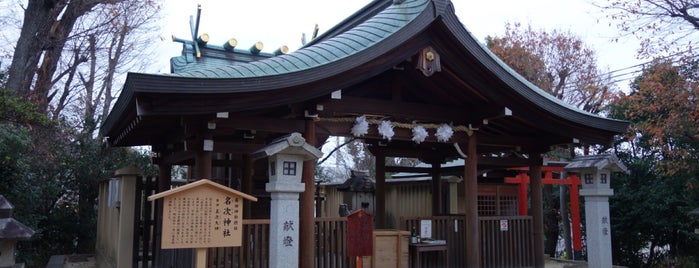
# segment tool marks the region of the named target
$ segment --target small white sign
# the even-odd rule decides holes
[[[500,222],[500,231],[508,231],[509,229],[509,223],[507,219],[501,219]]]
[[[431,220],[421,220],[420,223],[420,237],[423,238],[431,238],[432,228],[432,224]]]

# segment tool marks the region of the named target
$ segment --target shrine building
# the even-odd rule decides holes
[[[319,36],[315,36],[299,49],[290,53],[285,46],[266,53],[262,43],[239,45],[234,38],[222,44],[210,44],[208,35],[194,32],[195,40],[176,40],[183,43],[182,55],[171,59],[171,74],[129,73],[119,97],[100,130],[110,147],[151,146],[153,158],[159,169],[158,178],[147,178],[133,172],[119,174],[137,177],[135,183],[121,184],[137,194],[132,208],[121,202],[121,211],[112,210],[111,217],[132,209],[134,242],[128,255],[136,266],[149,263],[156,267],[191,267],[192,250],[159,248],[159,212],[163,204],[144,200],[148,195],[171,190],[172,166],[189,166],[188,181],[207,179],[257,198],[257,202],[244,201],[242,248],[209,248],[209,267],[222,267],[223,262],[266,267],[268,237],[264,233],[269,223],[270,194],[264,190],[269,178],[267,161],[254,153],[279,138],[298,131],[310,146],[320,147],[330,137],[340,136],[363,140],[375,158],[373,218],[375,230],[392,229],[407,231],[413,222],[399,220],[386,213],[402,202],[387,194],[387,174],[402,172],[423,172],[431,175],[431,180],[422,186],[430,188],[428,216],[433,218],[434,236],[443,235],[437,230],[456,230],[454,234],[436,238],[446,239],[449,246],[443,261],[453,267],[544,267],[544,234],[542,194],[543,155],[553,149],[587,145],[610,146],[614,136],[625,131],[629,123],[589,113],[564,103],[524,79],[495,56],[459,22],[450,0],[375,0]],[[303,161],[301,179],[305,189],[300,193],[299,238],[299,267],[344,267],[355,261],[343,255],[342,235],[336,236],[335,230],[345,228],[343,217],[325,218],[317,212],[315,161]],[[499,172],[524,167],[529,177],[528,203],[514,200],[513,215],[479,216],[479,189],[497,189],[478,185],[486,170],[491,177]],[[523,234],[501,250],[493,246],[491,233],[502,235],[501,220],[507,220],[510,233]],[[416,158],[432,166],[418,170],[387,165],[386,157]],[[461,179],[452,186],[462,197],[449,199],[449,183],[440,179],[446,174]],[[98,251],[111,252],[110,238],[98,238]],[[460,159],[464,164],[443,169],[441,164]],[[106,183],[99,190],[107,196],[111,188]]]

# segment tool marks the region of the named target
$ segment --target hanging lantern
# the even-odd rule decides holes
[[[428,133],[426,129],[422,126],[420,125],[418,125],[412,128],[412,135],[413,133],[412,140],[415,142],[419,144],[425,140],[428,135]]]
[[[436,136],[438,141],[443,142],[447,142],[453,135],[453,130],[450,126],[446,124],[442,124],[436,131],[435,136]]]
[[[355,119],[355,122],[351,130],[351,133],[356,137],[360,137],[366,135],[368,132],[368,123],[365,116],[360,116]]]
[[[378,128],[378,132],[382,135],[384,139],[386,139],[390,141],[394,135],[393,126],[390,121],[382,121]]]

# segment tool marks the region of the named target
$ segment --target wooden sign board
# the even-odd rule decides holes
[[[165,249],[180,248],[197,248],[242,246],[243,199],[256,200],[256,198],[207,180],[201,180],[164,192],[150,196],[147,200],[152,201],[159,198],[163,198],[162,233],[161,248]]]
[[[351,257],[364,256],[369,256],[373,255],[373,216],[363,210],[359,210],[352,213],[347,216],[347,255]]]

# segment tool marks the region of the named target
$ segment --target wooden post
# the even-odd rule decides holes
[[[159,199],[155,201],[155,209],[156,227],[154,236],[153,241],[155,244],[155,249],[152,253],[154,263],[160,263],[161,252],[162,226],[163,204],[163,200]],[[171,186],[172,166],[169,164],[162,163],[157,167],[159,168],[158,181],[158,188],[157,192],[160,193],[169,190]]]
[[[540,153],[530,153],[531,161],[530,165],[531,197],[531,212],[533,220],[533,232],[534,254],[534,267],[543,268],[545,264],[544,253],[544,235],[543,212],[542,173],[542,159]]]
[[[213,134],[205,127],[201,127],[196,133],[196,138],[199,144],[195,151],[195,171],[196,169],[194,180],[207,179],[212,179],[212,159],[213,143],[209,146],[206,145],[206,141],[213,141]]]
[[[436,160],[432,160],[431,166],[432,188],[432,215],[435,216],[442,215],[444,212],[442,208],[443,207],[442,203],[443,197],[442,191],[441,176],[440,172],[441,170],[441,165],[440,161]]]
[[[386,219],[385,215],[386,207],[385,200],[386,202],[385,167],[385,155],[382,153],[378,153],[375,155],[376,177],[376,185],[375,206],[376,210],[375,214],[376,228],[378,229],[382,229],[386,228]]]
[[[159,172],[158,175],[159,176],[158,181],[158,192],[161,192],[169,190],[171,185],[171,180],[172,172],[171,174],[172,165],[163,163],[162,163],[158,165]]]
[[[475,133],[469,137],[468,143],[467,156],[464,176],[466,218],[465,222],[466,242],[466,267],[480,267],[480,253],[479,224],[477,204],[478,187],[477,176],[477,139]]]
[[[253,192],[253,182],[252,178],[254,174],[253,173],[253,161],[249,154],[244,154],[242,157],[242,183],[241,187],[242,191],[249,194]],[[248,200],[244,200],[243,206],[244,208],[244,218],[248,219],[252,218],[252,203]]]
[[[207,248],[197,248],[196,250],[195,263],[196,263],[195,267],[198,268],[206,268],[207,256]]]
[[[449,182],[449,214],[450,214],[454,215],[459,213],[458,204],[458,183],[464,180],[456,176],[448,176],[450,177],[446,180]]]
[[[206,151],[200,150],[196,152],[195,159],[195,165],[196,171],[194,179],[196,180],[203,179],[211,179],[212,173],[212,153]]]
[[[302,182],[304,183],[305,189],[301,196],[301,202],[300,206],[301,210],[301,223],[299,236],[300,242],[299,255],[300,253],[300,267],[314,267],[314,263],[315,255],[314,256],[315,242],[314,204],[315,186],[315,160],[304,161],[303,167]],[[309,145],[316,147],[316,135],[315,124],[313,120],[306,120],[304,137]]]

